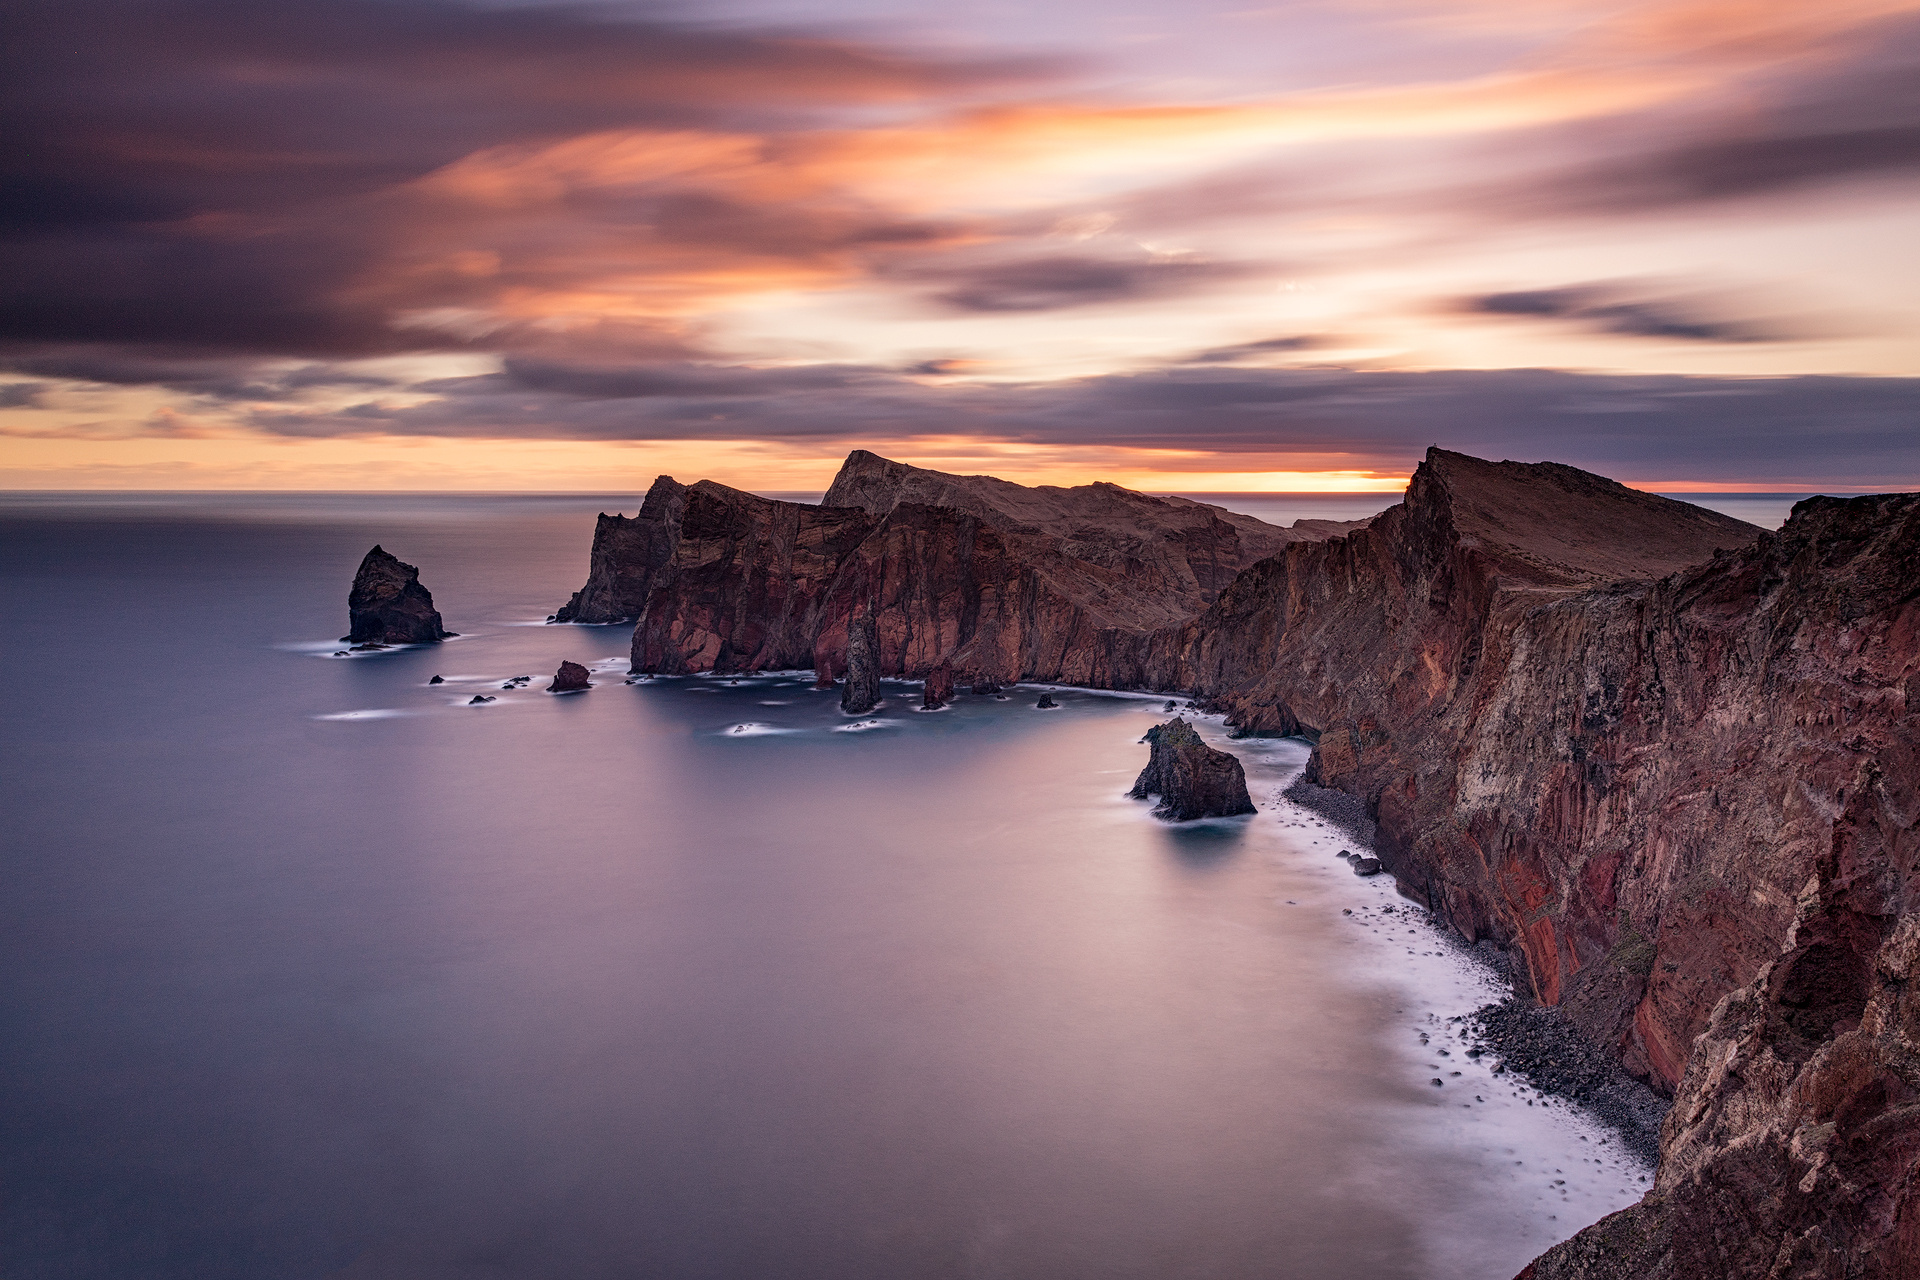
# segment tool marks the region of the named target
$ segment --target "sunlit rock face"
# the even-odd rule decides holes
[[[362,560],[351,587],[348,601],[350,630],[342,640],[359,644],[410,644],[437,641],[453,635],[444,628],[440,614],[434,609],[431,594],[419,581],[419,570],[375,545]]]

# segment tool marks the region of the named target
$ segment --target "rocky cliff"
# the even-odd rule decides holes
[[[1173,822],[1254,813],[1255,809],[1247,789],[1243,766],[1233,754],[1208,747],[1188,721],[1177,718],[1149,729],[1142,741],[1150,745],[1150,757],[1129,795],[1137,799],[1159,797],[1155,815]]]
[[[931,473],[855,453],[820,508],[770,502],[715,485],[659,482],[635,522],[604,517],[579,620],[635,614],[634,666],[659,671],[845,666],[849,618],[871,606],[880,674],[923,675],[944,662],[975,688],[1022,678],[1187,692],[1228,713],[1240,732],[1301,733],[1316,741],[1309,777],[1365,806],[1386,869],[1469,938],[1507,947],[1525,988],[1656,1088],[1673,1094],[1657,1186],[1644,1203],[1584,1232],[1535,1263],[1535,1278],[1913,1276],[1920,1253],[1920,917],[1920,494],[1803,502],[1777,534],[1556,464],[1493,463],[1434,449],[1399,504],[1362,528],[1250,527],[1245,518],[1104,486],[1055,491]]]
[[[454,634],[445,630],[428,590],[420,584],[418,568],[405,564],[376,544],[363,558],[349,592],[350,632],[341,639],[358,644],[408,644],[438,641]]]
[[[1242,575],[1198,620],[1115,657],[1115,677],[1209,694],[1243,726],[1317,737],[1309,775],[1366,803],[1387,868],[1470,938],[1490,937],[1512,950],[1528,987],[1660,1090],[1675,1091],[1654,1195],[1539,1261],[1535,1277],[1912,1276],[1920,1251],[1920,1017],[1910,991],[1920,939],[1915,876],[1920,850],[1920,495],[1808,502],[1774,535],[1563,468],[1487,463],[1434,451],[1401,504],[1363,531],[1322,545],[1298,545]]]
[[[989,477],[960,477],[918,469],[858,451],[850,455],[821,506],[774,501],[705,481],[687,486],[662,476],[635,517],[600,516],[586,585],[554,617],[562,622],[610,622],[634,617],[633,669],[667,674],[813,667],[826,677],[844,672],[848,622],[857,607],[872,608],[879,675],[921,677],[945,660],[963,683],[1009,683],[1025,678],[1094,683],[1103,634],[1138,638],[1183,622],[1208,604],[1239,571],[1297,541],[1324,539],[1354,527],[1317,521],[1296,532],[1204,504],[1141,494],[1112,485],[1028,488]]]

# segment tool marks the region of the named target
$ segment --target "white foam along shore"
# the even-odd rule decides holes
[[[1458,1163],[1457,1208],[1429,1241],[1433,1277],[1509,1275],[1552,1244],[1642,1197],[1653,1171],[1612,1129],[1575,1104],[1540,1093],[1515,1075],[1497,1072],[1497,1053],[1471,1057],[1460,1018],[1508,992],[1417,904],[1399,895],[1391,874],[1358,877],[1339,852],[1373,853],[1324,819],[1281,795],[1303,768],[1311,749],[1300,739],[1228,739],[1222,716],[1185,712],[1209,744],[1240,757],[1259,812],[1247,829],[1255,848],[1273,858],[1289,886],[1277,910],[1318,912],[1336,930],[1339,969],[1349,981],[1392,992],[1396,1023],[1390,1045],[1423,1103],[1413,1109],[1410,1138]],[[1493,1241],[1506,1241],[1514,1265],[1490,1256]]]

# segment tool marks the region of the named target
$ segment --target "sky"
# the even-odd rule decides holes
[[[749,0],[579,5],[437,0],[67,0],[0,13],[0,477],[3,488],[639,490],[661,472],[764,490],[820,490],[849,448],[1038,484],[1108,479],[1155,491],[1396,490],[1431,444],[1497,458],[1567,461],[1652,490],[1865,491],[1920,485],[1920,0],[1223,0],[1056,0],[1044,5],[941,0]]]

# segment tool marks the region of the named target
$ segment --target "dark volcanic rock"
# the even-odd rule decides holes
[[[496,700],[494,696],[484,695],[475,695],[469,701],[468,705],[478,705],[490,703]]]
[[[600,513],[591,550],[588,582],[548,620],[558,623],[613,623],[638,617],[646,602],[655,571],[670,562],[679,539],[680,521],[686,505],[687,488],[664,475],[658,478],[645,498],[640,512],[633,518]]]
[[[1649,1163],[1657,1158],[1660,1127],[1669,1107],[1665,1101],[1625,1073],[1617,1058],[1595,1045],[1568,1021],[1562,1012],[1517,996],[1485,1006],[1464,1018],[1464,1030],[1477,1044],[1467,1055],[1475,1058],[1490,1052],[1498,1058],[1497,1071],[1520,1076],[1541,1092],[1573,1100],[1590,1110],[1617,1131],[1628,1148]]]
[[[859,715],[871,711],[879,702],[879,672],[876,652],[878,645],[875,621],[870,613],[863,613],[850,622],[847,630],[846,675],[840,704],[844,713]]]
[[[552,693],[564,693],[585,690],[591,687],[589,679],[590,673],[586,667],[570,661],[562,661],[552,682],[546,690]]]
[[[1048,692],[1043,692],[1036,704],[1036,709],[1057,709],[1059,705]]]
[[[952,701],[955,692],[952,663],[943,660],[926,675],[923,693],[923,709],[935,710]]]
[[[431,685],[436,685],[444,683],[444,678],[436,673],[428,682]]]
[[[1364,877],[1376,875],[1382,871],[1382,864],[1378,859],[1370,857],[1354,857],[1351,862],[1352,869],[1356,875]]]
[[[455,634],[444,630],[440,613],[434,610],[430,593],[418,580],[418,568],[402,562],[376,545],[366,554],[357,572],[349,594],[350,633],[341,640],[365,645],[422,643],[441,640]]]
[[[1208,747],[1187,721],[1178,718],[1150,729],[1142,741],[1151,744],[1150,758],[1130,793],[1133,798],[1161,797],[1154,814],[1170,821],[1181,821],[1256,812],[1249,796],[1241,763],[1234,755]]]

